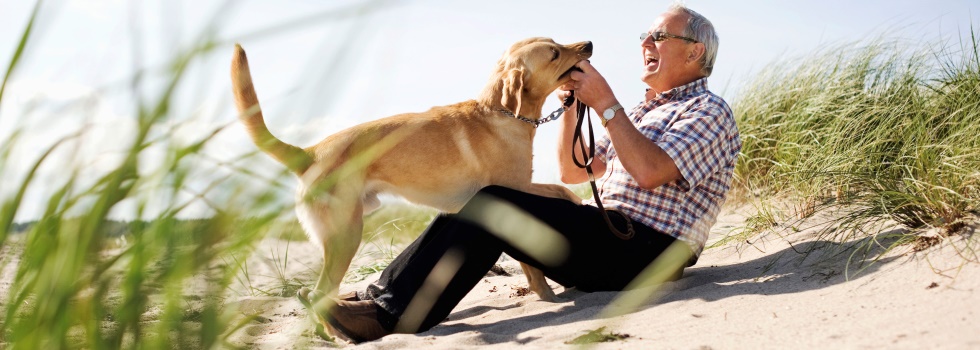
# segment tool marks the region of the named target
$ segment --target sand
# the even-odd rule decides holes
[[[980,293],[980,264],[969,240],[957,235],[920,252],[905,244],[882,255],[880,246],[865,254],[828,243],[812,230],[723,246],[705,251],[697,265],[687,269],[680,280],[660,285],[661,296],[643,305],[639,310],[619,317],[600,318],[600,313],[618,294],[613,292],[585,293],[551,283],[563,301],[556,303],[542,302],[533,294],[518,296],[514,288],[527,286],[517,262],[505,257],[499,262],[512,276],[488,276],[471,291],[443,324],[421,334],[397,334],[361,344],[330,343],[315,336],[306,311],[294,297],[245,296],[230,298],[229,306],[239,306],[243,313],[261,316],[233,336],[235,344],[264,349],[351,347],[370,349],[452,349],[493,346],[551,349],[573,347],[565,343],[597,328],[620,335],[622,339],[594,344],[594,348],[637,349],[877,348],[927,348],[980,349]],[[287,244],[290,258],[286,274],[313,281],[313,268],[319,264],[317,251],[310,243],[267,240],[250,262],[255,275],[273,274],[274,253],[280,255]],[[737,213],[725,213],[713,229],[713,241],[745,219]],[[365,280],[343,286],[343,291],[361,288],[377,275],[369,275]],[[264,283],[261,276],[255,276],[253,287]],[[371,258],[362,257],[356,264],[371,262]],[[880,236],[880,244],[890,243]],[[812,250],[808,256],[798,252]]]

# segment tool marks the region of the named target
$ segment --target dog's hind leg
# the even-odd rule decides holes
[[[322,248],[323,263],[313,295],[309,295],[310,290],[302,290],[298,295],[301,301],[305,304],[337,295],[342,280],[354,257],[361,242],[363,225],[361,216],[363,208],[358,187],[341,185],[334,189],[327,195],[318,196],[313,200],[304,200],[297,208],[297,213],[311,240]]]
[[[311,237],[309,237],[323,249],[323,265],[314,291],[305,288],[297,292],[298,300],[305,305],[327,333],[332,336],[342,336],[342,333],[336,331],[328,322],[330,309],[335,305],[333,299],[337,296],[340,286],[361,242],[363,225],[361,216],[363,208],[358,187],[339,185],[318,201],[308,201],[298,208],[298,214],[301,210],[305,214],[301,218]]]

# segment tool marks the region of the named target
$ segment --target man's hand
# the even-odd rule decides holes
[[[573,83],[568,83],[559,87],[555,91],[556,96],[564,107],[564,102],[568,97],[572,95],[572,91],[574,87]]]
[[[558,89],[555,90],[556,95],[559,99],[563,101],[568,97],[572,95],[572,91],[575,87],[571,83],[560,86]]]
[[[575,65],[582,70],[581,72],[575,71],[571,72],[570,76],[574,82],[570,83],[575,91],[576,98],[600,113],[606,109],[618,103],[610,87],[602,75],[592,66],[588,60],[582,60]]]
[[[580,131],[576,129],[577,115],[576,108],[567,108],[564,113],[560,123],[561,127],[558,143],[558,158],[559,162],[560,178],[562,182],[570,184],[576,184],[588,181],[589,177],[585,169],[579,168],[575,165],[572,156],[573,153],[577,154],[579,159],[584,159],[585,156],[580,149],[573,147],[573,143],[574,135]],[[565,98],[572,95],[572,90],[576,90],[575,81],[572,81],[560,87],[555,91],[556,96],[564,103]],[[604,173],[606,168],[605,160],[597,156],[592,163],[592,168],[596,177],[601,177]],[[579,92],[575,91],[574,97],[579,98]],[[572,75],[581,73],[573,70]],[[596,73],[595,75],[601,77]]]
[[[623,167],[634,179],[641,188],[652,189],[682,177],[674,161],[654,142],[641,133],[627,118],[620,117],[607,124],[607,133]],[[586,59],[576,64],[583,72],[572,71],[571,76],[575,93],[575,97],[601,114],[605,110],[618,103],[607,82],[602,76]],[[584,170],[575,168],[571,158],[571,152],[577,152],[571,145],[574,134],[574,121],[565,121],[559,141],[559,163],[563,182],[568,183],[583,182],[588,179]],[[596,158],[592,165],[597,177],[601,177],[606,169],[605,159]],[[624,110],[618,110],[617,115],[626,115]]]

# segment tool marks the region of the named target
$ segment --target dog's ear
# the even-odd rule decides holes
[[[514,113],[514,115],[519,115],[521,106],[524,85],[525,73],[523,68],[512,68],[503,75],[503,85],[501,93],[501,102],[504,107]]]

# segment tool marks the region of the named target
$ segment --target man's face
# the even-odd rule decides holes
[[[686,83],[685,78],[690,74],[691,66],[690,57],[693,43],[681,39],[669,38],[660,42],[654,42],[651,35],[641,41],[644,69],[641,80],[653,89],[659,92],[665,91]],[[662,32],[679,36],[683,35],[689,15],[685,13],[667,12],[658,17],[650,28],[648,33]]]

